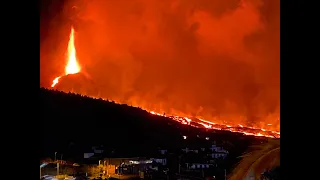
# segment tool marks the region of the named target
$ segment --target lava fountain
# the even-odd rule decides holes
[[[71,74],[75,74],[80,72],[81,68],[77,61],[76,52],[76,50],[74,42],[74,29],[72,26],[69,39],[67,53],[67,63],[65,69],[65,73],[66,74],[62,75],[63,76]],[[53,87],[58,83],[61,76],[60,76],[59,76],[54,79],[52,84],[51,87]]]

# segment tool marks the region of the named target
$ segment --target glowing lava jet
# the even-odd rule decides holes
[[[70,36],[68,44],[67,55],[67,64],[65,68],[65,73],[63,76],[71,74],[75,74],[80,72],[81,68],[77,61],[75,45],[74,44],[74,29],[72,26]],[[52,85],[50,86],[53,87],[58,83],[61,76],[54,78]]]

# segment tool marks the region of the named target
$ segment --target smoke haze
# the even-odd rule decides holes
[[[47,20],[41,21],[40,86],[49,87],[55,77],[63,73],[66,62],[64,55],[66,49],[71,26],[75,27],[76,32],[75,36],[78,61],[82,68],[94,82],[96,89],[95,95],[160,112],[185,114],[219,122],[223,121],[233,124],[241,123],[251,126],[267,127],[267,124],[273,124],[272,129],[279,130],[280,84],[280,0],[128,0],[100,0],[82,1],[69,1],[60,8],[61,12],[57,13],[59,5],[51,5],[47,13],[56,14]]]

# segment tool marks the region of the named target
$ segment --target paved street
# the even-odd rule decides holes
[[[113,174],[109,176],[111,177],[119,179],[128,179],[132,178],[139,177],[138,175],[120,175],[120,176],[116,174]],[[107,176],[102,176],[102,180],[103,179],[107,178]],[[94,177],[90,177],[90,179],[94,179]],[[96,178],[98,178],[97,176]]]

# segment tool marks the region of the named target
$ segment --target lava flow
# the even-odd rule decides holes
[[[259,127],[246,127],[240,124],[236,125],[220,124],[205,120],[197,117],[193,117],[193,118],[174,115],[170,115],[163,113],[159,113],[152,110],[153,109],[142,108],[151,114],[166,117],[176,121],[182,124],[188,125],[200,128],[213,129],[218,130],[222,130],[242,133],[246,135],[261,136],[275,138],[280,138],[280,132],[258,128]],[[76,53],[76,49],[74,43],[74,30],[75,29],[71,28],[70,38],[68,43],[67,56],[67,62],[64,75],[56,77],[53,81],[51,87],[55,87],[56,84],[59,83],[59,79],[64,76],[71,74],[75,74],[80,72],[81,68],[77,61]],[[92,97],[95,98],[102,98],[100,97]],[[120,104],[122,102],[116,102]]]
[[[186,125],[190,125],[195,127],[202,128],[220,130],[235,132],[242,133],[246,135],[258,136],[262,136],[272,138],[280,138],[280,132],[275,131],[271,131],[254,127],[244,127],[243,125],[239,124],[235,127],[236,126],[218,124],[208,121],[199,118],[195,118],[191,119],[187,117],[183,117],[171,115],[167,115],[154,112],[155,111],[150,111],[151,114],[166,117]]]
[[[220,124],[209,121],[199,118],[195,117],[191,118],[187,117],[168,114],[164,113],[160,113],[150,110],[143,108],[141,108],[153,115],[165,117],[185,125],[188,125],[199,128],[203,128],[215,130],[230,131],[230,132],[241,133],[245,135],[248,135],[261,137],[276,138],[280,138],[280,133],[279,131],[267,130],[262,128],[256,127],[247,127],[240,124],[236,125],[237,126],[226,124]],[[97,99],[102,99],[107,101],[109,101],[100,97],[90,97]],[[118,104],[122,104],[123,103],[119,102],[113,101]]]
[[[72,26],[70,36],[68,44],[67,55],[67,64],[65,68],[65,73],[63,76],[71,74],[75,74],[80,72],[81,68],[77,61],[75,45],[74,44],[74,29]],[[61,76],[59,76],[54,79],[52,84],[51,87],[53,87],[58,83]]]

